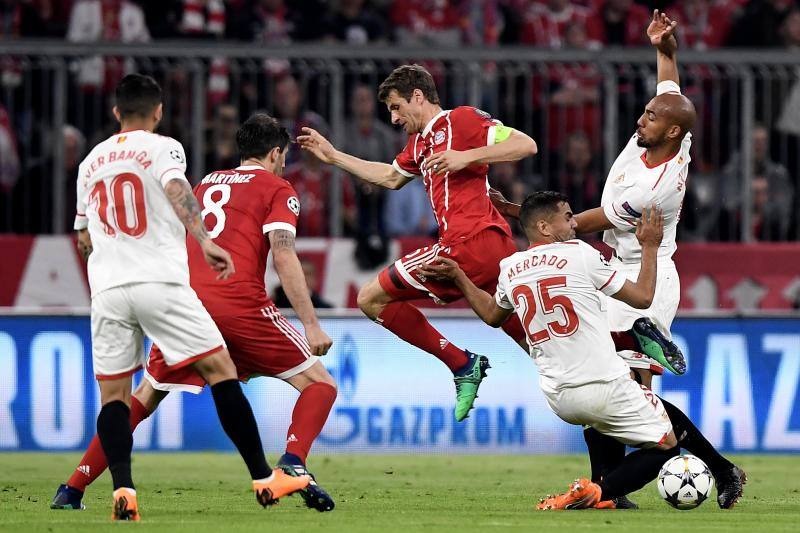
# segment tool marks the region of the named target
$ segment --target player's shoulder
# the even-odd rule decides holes
[[[492,120],[493,116],[489,113],[476,107],[470,106],[458,106],[450,111],[449,116],[451,120],[478,120],[482,121],[487,120]]]
[[[254,177],[253,182],[258,184],[262,189],[268,193],[275,194],[279,192],[287,192],[292,195],[296,195],[296,192],[291,183],[284,178],[264,169],[258,169],[253,171]]]

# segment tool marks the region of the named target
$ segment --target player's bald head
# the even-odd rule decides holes
[[[656,114],[664,117],[670,125],[678,125],[681,129],[679,137],[681,140],[689,130],[693,128],[696,116],[695,108],[693,104],[686,96],[676,93],[665,93],[655,97],[651,100],[651,104],[656,112]]]

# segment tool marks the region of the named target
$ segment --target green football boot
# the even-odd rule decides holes
[[[650,319],[642,317],[636,320],[630,332],[636,340],[639,345],[639,352],[653,359],[674,374],[679,375],[683,375],[687,370],[685,359],[680,349],[661,332]]]
[[[467,418],[477,396],[478,389],[482,381],[486,376],[486,370],[490,367],[488,359],[486,356],[476,354],[466,351],[470,359],[468,363],[454,374],[454,381],[456,389],[456,395],[455,418],[459,422]]]

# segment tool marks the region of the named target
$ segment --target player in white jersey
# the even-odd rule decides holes
[[[231,256],[210,239],[200,216],[200,209],[185,175],[185,154],[179,141],[152,133],[162,117],[161,90],[151,77],[134,74],[124,77],[116,88],[115,114],[122,131],[97,145],[80,165],[77,183],[77,213],[74,227],[78,232],[78,246],[87,261],[92,301],[91,308],[92,351],[94,371],[100,388],[102,407],[97,420],[98,435],[108,462],[114,487],[112,520],[140,520],[138,505],[131,474],[132,433],[129,420],[132,375],[141,367],[144,359],[143,342],[145,334],[160,347],[167,365],[177,367],[192,365],[210,386],[222,427],[239,450],[250,471],[258,502],[265,506],[274,503],[278,497],[304,488],[309,482],[308,476],[291,477],[277,469],[271,473],[264,456],[255,418],[239,384],[236,369],[224,345],[221,334],[189,284],[185,227],[201,246],[206,261],[224,280],[235,271]]]
[[[697,431],[686,416],[674,407],[669,408],[648,388],[631,379],[627,365],[617,356],[605,313],[605,298],[600,292],[640,309],[650,306],[654,295],[657,275],[657,251],[662,240],[663,218],[659,209],[646,206],[637,223],[636,238],[641,244],[641,269],[635,281],[627,279],[603,258],[597,250],[574,237],[576,224],[566,197],[557,192],[545,191],[530,195],[521,206],[520,222],[532,246],[528,250],[516,253],[501,262],[495,297],[477,288],[451,260],[443,258],[422,268],[425,276],[450,278],[462,291],[473,309],[487,324],[498,327],[516,311],[527,333],[531,356],[539,368],[541,388],[552,410],[561,418],[571,424],[591,426],[605,435],[640,449],[630,454],[596,483],[586,479],[577,480],[566,494],[542,500],[539,509],[615,508],[614,500],[642,487],[654,478],[665,461],[679,452],[676,434],[693,434]]]

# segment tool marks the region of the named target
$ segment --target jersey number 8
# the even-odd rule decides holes
[[[547,328],[533,333],[530,328],[531,323],[537,312],[537,299],[532,290],[527,284],[515,287],[512,292],[513,301],[517,308],[523,308],[522,324],[532,346],[550,340],[551,334],[558,337],[566,337],[575,333],[579,326],[579,319],[575,311],[572,301],[565,295],[550,296],[550,289],[566,287],[566,276],[558,276],[539,280],[537,284],[538,298],[542,312],[546,315],[554,314],[557,308],[561,309],[565,321],[563,325],[558,319],[546,323]]]
[[[218,184],[210,187],[204,192],[202,200],[203,208],[201,212],[201,216],[205,222],[207,215],[212,214],[215,218],[215,225],[208,229],[209,237],[213,239],[220,235],[224,229],[226,221],[226,214],[222,208],[230,201],[231,191],[230,185],[226,184]],[[219,192],[220,196],[218,200],[213,200],[213,194]]]

